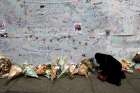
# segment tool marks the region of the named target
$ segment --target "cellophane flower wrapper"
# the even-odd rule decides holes
[[[35,67],[35,72],[36,70],[37,75],[44,75],[46,70],[47,70],[47,65],[45,64],[41,64],[43,65],[39,65]]]
[[[81,75],[85,75],[86,72],[88,72],[88,67],[84,64],[80,64],[78,70],[78,74]]]
[[[26,77],[27,76],[37,78],[38,78],[38,76],[34,69],[33,70],[33,66],[31,65],[25,65],[23,66],[24,70],[23,71]]]
[[[70,65],[69,64],[65,64],[63,70],[62,68],[62,72],[61,72],[59,76],[58,74],[58,78],[62,77],[61,78],[63,77],[61,76],[65,77],[68,73],[69,67]],[[64,74],[65,74],[65,75],[64,76]]]
[[[122,67],[122,70],[127,72],[132,73],[133,71],[133,66],[136,64],[132,62],[125,59],[122,59],[120,63],[121,63]]]
[[[140,72],[140,63],[136,63],[138,64],[135,64],[134,69],[139,72]]]
[[[52,64],[51,67],[51,80],[53,80],[57,78],[59,70],[60,70],[60,67],[57,65],[56,64]]]
[[[71,74],[76,68],[76,65],[74,64],[70,64],[69,70]]]
[[[47,69],[45,72],[45,75],[43,75],[49,79],[51,78],[51,69]]]
[[[66,57],[60,56],[62,57],[58,57],[57,62],[58,65],[61,69],[62,71],[64,69],[64,65],[67,64],[67,60]]]

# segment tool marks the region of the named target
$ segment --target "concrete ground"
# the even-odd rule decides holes
[[[121,86],[117,86],[110,84],[106,82],[103,82],[97,79],[95,75],[90,76],[88,79],[80,76],[76,76],[73,80],[68,79],[70,78],[65,78],[59,79],[54,82],[50,80],[49,80],[45,77],[41,77],[38,79],[24,77],[20,77],[16,79],[11,81],[12,82],[7,82],[7,79],[0,79],[0,93],[140,93],[140,73],[134,73],[132,74],[127,74],[127,78],[123,80],[122,79],[122,84]]]

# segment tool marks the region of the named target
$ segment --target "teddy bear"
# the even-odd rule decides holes
[[[9,58],[4,57],[0,57],[0,75],[5,75],[3,74],[9,73],[9,72],[11,68],[12,64]]]

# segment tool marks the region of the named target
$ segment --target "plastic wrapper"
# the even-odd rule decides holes
[[[94,65],[93,60],[94,59],[88,58],[87,58],[82,60],[80,66],[79,64],[78,74],[81,75],[88,77],[88,72],[92,71],[90,72],[92,72],[94,67],[95,69],[96,65]]]
[[[9,72],[11,68],[12,64],[10,60],[10,59],[7,58],[3,56],[0,56],[0,76],[4,74],[9,73]]]
[[[60,68],[62,71],[64,69],[64,65],[68,63],[67,60],[67,59],[68,58],[64,57],[60,56],[62,57],[58,57],[57,61],[57,65],[61,67]]]
[[[51,65],[51,80],[53,80],[57,78],[57,73],[60,68],[58,67],[60,66],[55,65]]]
[[[45,72],[45,75],[43,76],[45,76],[49,79],[51,79],[51,69],[47,69]]]
[[[63,69],[62,70],[62,71],[58,77],[59,78],[63,76],[64,77],[66,76],[64,74],[68,75],[65,73],[68,73],[70,65],[69,64],[65,64]]]
[[[76,66],[77,68],[76,64],[70,64],[69,68],[69,72],[72,74],[76,73]]]
[[[140,72],[140,64],[136,64],[134,67],[136,71]]]
[[[69,67],[67,59],[65,56],[63,58],[62,56],[57,59],[57,64],[60,68],[60,72],[58,78],[60,78],[64,73],[68,72],[68,67],[69,69],[68,65]]]
[[[81,62],[81,64],[85,64],[89,69],[90,70],[92,71],[93,68],[95,68],[95,66],[92,61],[94,61],[90,58],[85,58],[87,59],[83,59]]]
[[[133,72],[132,68],[134,65],[134,63],[127,61],[129,60],[123,59],[122,59],[120,63],[122,64],[122,70],[128,72],[132,73]]]
[[[24,64],[23,66],[24,70],[23,71],[26,77],[27,76],[37,78],[38,78],[38,76],[34,69],[32,68],[34,67],[30,64]]]
[[[23,71],[21,67],[17,65],[12,65],[8,76],[8,79],[12,79],[24,73],[23,72]]]
[[[35,69],[36,73],[39,75],[44,75],[47,69],[47,65],[43,64],[44,65],[38,65]]]
[[[88,77],[88,67],[84,64],[80,64],[78,71],[78,74],[84,76]]]
[[[76,64],[70,64],[69,68],[69,72],[70,78],[73,78],[75,73],[76,75],[78,73],[78,69]]]

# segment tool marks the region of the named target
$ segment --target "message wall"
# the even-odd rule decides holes
[[[55,61],[57,57],[62,56],[67,56],[69,61],[78,63],[83,57],[93,57],[96,52],[101,52],[110,54],[114,56],[119,59],[122,58],[127,57],[131,58],[135,53],[139,51],[140,45],[140,0],[0,0],[0,32],[4,31],[8,33],[8,38],[0,38],[0,51],[4,54],[10,57],[14,62],[19,63],[23,63],[25,62],[37,64],[42,63],[50,63]],[[80,27],[77,30],[77,24]]]

